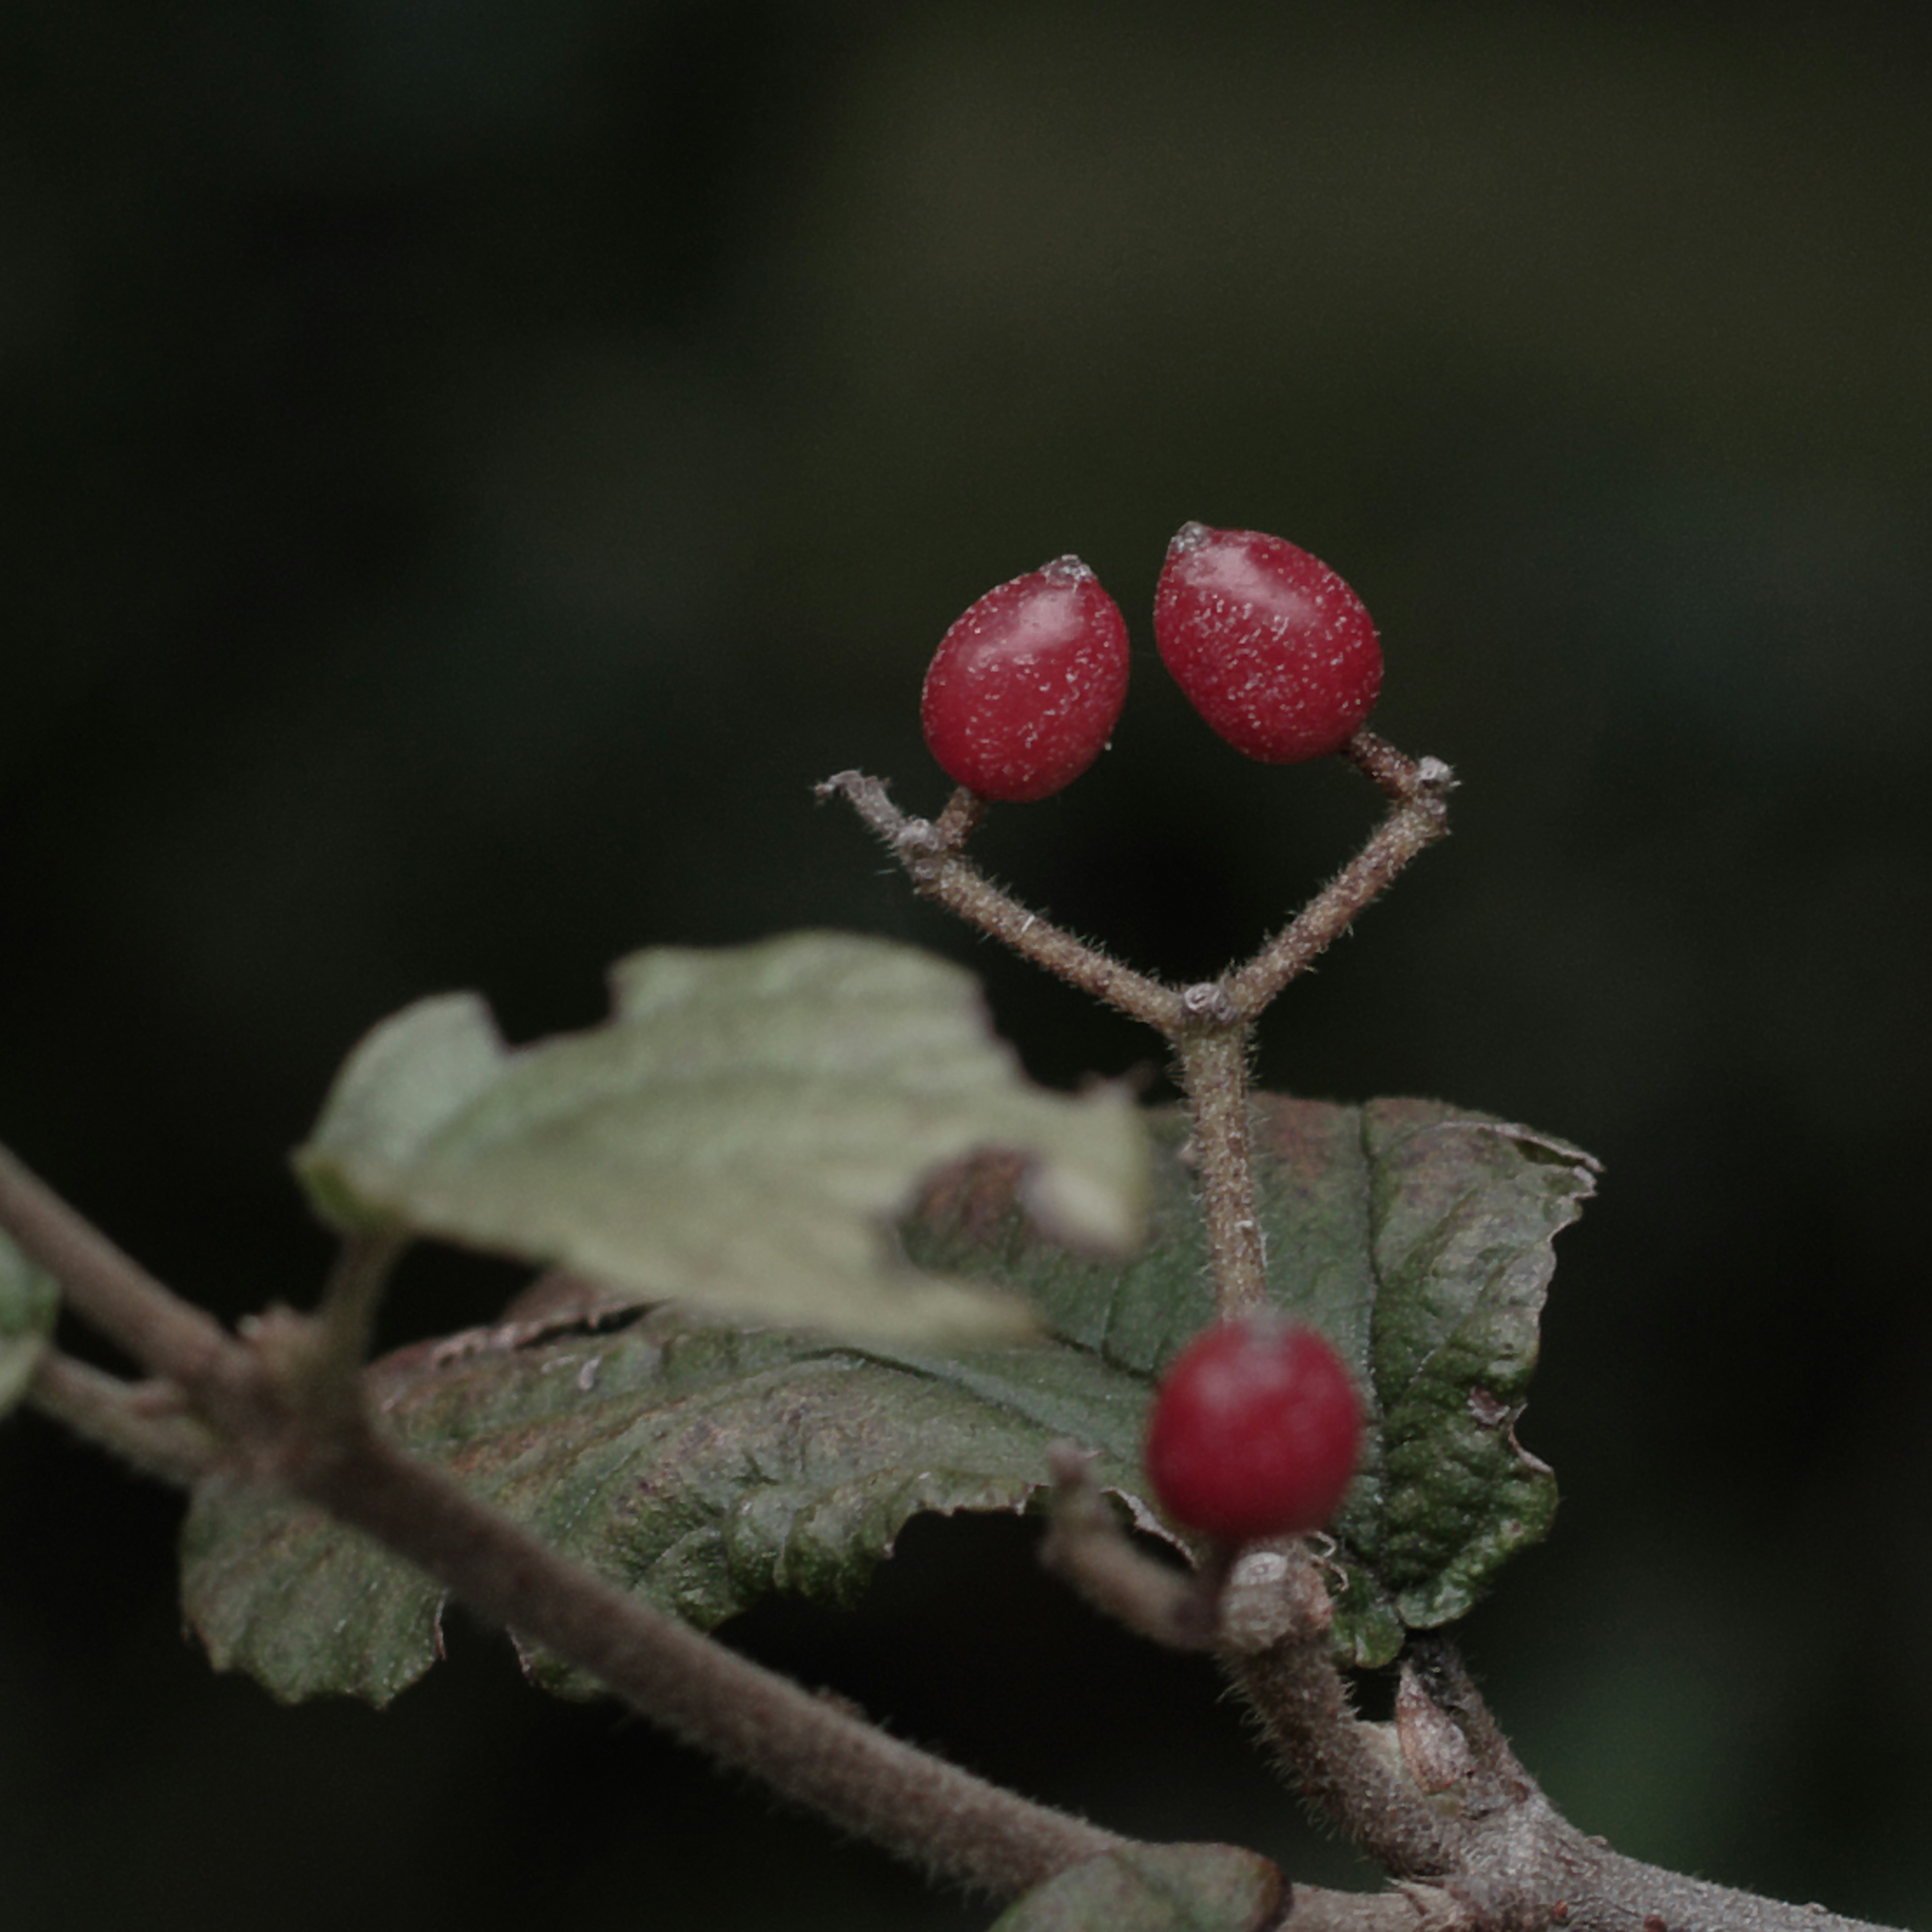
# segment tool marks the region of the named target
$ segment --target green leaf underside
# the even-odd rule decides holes
[[[340,1228],[414,1232],[572,1270],[638,1303],[680,1299],[729,1316],[916,1345],[1006,1340],[1030,1331],[1025,1304],[989,1285],[939,1278],[908,1268],[890,1232],[931,1173],[982,1148],[1015,1148],[1027,1156],[1026,1202],[1037,1223],[1058,1238],[1096,1252],[1126,1252],[1141,1239],[1148,1180],[1145,1144],[1136,1110],[1118,1090],[1072,1097],[1030,1087],[1010,1049],[991,1034],[972,976],[912,948],[845,934],[805,933],[754,946],[709,951],[668,947],[634,955],[613,969],[613,1017],[602,1026],[513,1050],[504,1047],[482,1000],[464,993],[423,1000],[376,1028],[346,1063],[296,1165],[320,1210]]]
[[[616,1317],[622,1328],[527,1320],[397,1352],[371,1368],[373,1394],[400,1437],[557,1545],[691,1623],[706,1628],[775,1590],[850,1604],[914,1513],[1023,1510],[1046,1480],[1041,1444],[1058,1436],[1132,1442],[1144,1391],[1088,1354],[1066,1347],[1015,1346],[958,1357],[858,1349],[778,1331],[743,1333],[670,1308]],[[285,1698],[334,1690],[384,1702],[435,1660],[440,1603],[436,1587],[356,1532],[250,1486],[218,1478],[198,1490],[184,1534],[184,1607],[218,1666],[245,1668]],[[1102,1480],[1124,1486],[1134,1466],[1116,1454],[1102,1459]],[[588,1689],[539,1658],[536,1674],[553,1689]]]
[[[1251,1851],[1214,1844],[1138,1846],[1084,1862],[1036,1888],[1003,1913],[988,1932],[1253,1932],[1276,1921],[1286,1890],[1280,1872],[1270,1862]]]
[[[52,1331],[58,1305],[58,1292],[53,1280],[30,1261],[4,1233],[0,1232],[0,1416],[16,1405],[24,1396],[35,1364]]]
[[[908,1228],[908,1245],[923,1264],[980,1273],[1030,1296],[1055,1334],[1050,1342],[946,1354],[730,1328],[685,1308],[598,1313],[608,1298],[558,1276],[538,1286],[501,1327],[399,1352],[371,1369],[376,1395],[402,1439],[614,1579],[703,1628],[777,1590],[849,1604],[916,1511],[1024,1509],[1040,1496],[1048,1443],[1068,1437],[1100,1452],[1096,1475],[1147,1528],[1155,1516],[1138,1492],[1138,1444],[1153,1376],[1212,1314],[1180,1115],[1156,1113],[1151,1244],[1124,1266],[1070,1255],[1038,1239],[1016,1204],[1021,1162],[982,1156],[933,1186]],[[1359,1108],[1264,1096],[1257,1104],[1258,1180],[1276,1298],[1336,1341],[1372,1398],[1364,1466],[1339,1523],[1337,1649],[1352,1664],[1388,1662],[1405,1633],[1460,1616],[1507,1557],[1544,1533],[1554,1507],[1554,1478],[1514,1443],[1556,1232],[1574,1218],[1594,1184],[1588,1156],[1526,1130],[1427,1101],[1380,1101]],[[340,1690],[384,1702],[434,1660],[440,1605],[436,1588],[351,1531],[242,1486],[215,1480],[198,1492],[184,1539],[185,1607],[219,1666],[246,1668],[284,1697]],[[586,1688],[539,1658],[538,1677],[555,1688]]]

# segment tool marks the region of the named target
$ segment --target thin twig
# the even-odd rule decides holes
[[[1186,1573],[1154,1559],[1133,1546],[1093,1478],[1088,1455],[1071,1442],[1051,1444],[1047,1456],[1054,1483],[1049,1499],[1049,1528],[1038,1550],[1040,1563],[1100,1612],[1145,1638],[1172,1648],[1198,1652],[1212,1646],[1220,1579],[1218,1570]]]
[[[211,1472],[220,1461],[220,1442],[208,1430],[179,1412],[180,1392],[166,1383],[132,1384],[50,1347],[37,1360],[28,1386],[28,1398],[34,1406],[146,1474],[184,1487]]]
[[[1292,980],[1306,970],[1422,851],[1447,834],[1447,794],[1455,786],[1453,772],[1438,759],[1410,760],[1384,742],[1364,732],[1349,743],[1348,754],[1395,800],[1391,810],[1354,860],[1298,913],[1294,920],[1224,982],[1236,1010],[1250,1019],[1257,1017]]]
[[[24,1250],[60,1283],[70,1305],[136,1360],[167,1376],[184,1388],[218,1390],[231,1360],[231,1340],[214,1318],[176,1298],[38,1179],[4,1146],[0,1146],[0,1220]]]
[[[837,773],[814,788],[820,800],[842,796],[893,854],[921,896],[930,898],[1058,977],[1169,1036],[1186,1016],[1177,990],[1126,966],[1026,908],[992,884],[959,850],[966,814],[955,817],[958,794],[939,823],[908,817],[892,803],[884,783],[855,770]]]
[[[718,1761],[755,1775],[783,1796],[928,1871],[1011,1898],[1088,1857],[1124,1847],[1129,1840],[986,1782],[886,1733],[658,1612],[536,1538],[372,1430],[303,1485],[307,1497],[407,1557],[476,1610],[586,1670],[644,1715]]]

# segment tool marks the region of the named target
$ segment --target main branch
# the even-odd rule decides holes
[[[1562,1818],[1516,1757],[1446,1638],[1412,1637],[1390,1724],[1370,1723],[1357,1716],[1328,1642],[1328,1605],[1318,1567],[1300,1538],[1250,1549],[1234,1564],[1219,1606],[1217,1648],[1224,1667],[1248,1700],[1292,1784],[1401,1885],[1423,1885],[1454,1904],[1453,1918],[1472,1932],[1536,1932],[1546,1925],[1570,1932],[1880,1932],[1814,1906],[1791,1906],[1687,1877],[1618,1855]]]
[[[326,1320],[271,1310],[238,1340],[154,1280],[0,1147],[0,1224],[62,1285],[71,1304],[179,1396],[166,1404],[52,1352],[38,1368],[32,1394],[59,1418],[154,1474],[185,1482],[207,1471],[217,1454],[370,1534],[484,1617],[546,1646],[600,1679],[635,1710],[720,1762],[757,1776],[782,1796],[934,1874],[1009,1898],[1129,1840],[975,1778],[755,1664],[622,1591],[398,1447],[368,1412],[359,1375],[340,1345],[362,1317],[386,1257],[379,1248],[354,1252],[336,1282]]]

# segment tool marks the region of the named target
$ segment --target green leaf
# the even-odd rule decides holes
[[[1373,1564],[1406,1625],[1431,1628],[1462,1616],[1502,1562],[1548,1531],[1557,1502],[1554,1473],[1519,1444],[1514,1432],[1538,1355],[1539,1318],[1554,1267],[1552,1238],[1576,1217],[1594,1186],[1598,1164],[1571,1147],[1522,1127],[1457,1114],[1433,1102],[1389,1102],[1366,1110],[1363,1141],[1374,1172],[1370,1211],[1378,1290],[1371,1330],[1376,1388],[1384,1436],[1383,1509],[1374,1539]]]
[[[1138,1444],[1153,1376],[1212,1313],[1180,1116],[1156,1114],[1152,1244],[1124,1267],[1070,1256],[1038,1240],[1018,1204],[1024,1166],[1014,1156],[986,1156],[950,1171],[928,1191],[908,1241],[928,1262],[986,1272],[1034,1298],[1059,1337],[1046,1344],[947,1354],[731,1329],[674,1307],[640,1316],[553,1278],[498,1327],[400,1352],[371,1369],[376,1397],[402,1439],[607,1575],[705,1627],[776,1590],[849,1604],[915,1512],[1026,1508],[1044,1484],[1046,1444],[1064,1436],[1100,1451],[1096,1474],[1144,1529],[1158,1526],[1139,1490]],[[1360,1109],[1265,1097],[1257,1104],[1258,1178],[1276,1297],[1342,1347],[1370,1397],[1370,1447],[1340,1523],[1337,1648],[1349,1662],[1387,1662],[1406,1630],[1455,1616],[1504,1559],[1546,1527],[1555,1492],[1550,1473],[1514,1442],[1556,1232],[1575,1216],[1595,1170],[1586,1156],[1522,1129],[1430,1102],[1382,1101]],[[226,1482],[199,1491],[186,1531],[184,1592],[188,1615],[220,1664],[248,1669],[284,1696],[340,1690],[382,1701],[428,1667],[436,1655],[437,1593],[404,1565],[323,1517]],[[544,1682],[582,1688],[542,1659],[533,1661]]]
[[[1001,1915],[988,1932],[1252,1932],[1276,1922],[1287,1892],[1279,1870],[1259,1854],[1233,1846],[1210,1844],[1136,1846],[1084,1862],[1033,1890]]]
[[[1148,1181],[1145,1146],[1134,1108],[1111,1089],[1074,1098],[1030,1087],[1009,1048],[992,1036],[971,976],[913,949],[853,936],[804,934],[730,950],[662,949],[634,955],[613,969],[614,1015],[605,1025],[513,1051],[503,1046],[484,1004],[469,994],[421,1001],[375,1029],[346,1063],[296,1164],[319,1209],[339,1226],[423,1233],[571,1270],[634,1300],[688,1300],[730,1316],[920,1344],[990,1340],[1028,1333],[1032,1318],[1016,1297],[909,1269],[890,1232],[927,1175],[980,1147],[1012,1148],[1028,1156],[1024,1197],[1038,1226],[1057,1238],[1102,1252],[1125,1252],[1141,1238]]]
[[[32,1262],[4,1234],[0,1232],[0,1415],[14,1406],[24,1395],[36,1362],[52,1330],[59,1298],[54,1280]]]
[[[1551,1242],[1594,1190],[1597,1164],[1580,1150],[1523,1127],[1430,1100],[1386,1100],[1358,1108],[1264,1096],[1256,1104],[1256,1176],[1273,1300],[1322,1330],[1348,1360],[1369,1401],[1363,1466],[1335,1528],[1347,1581],[1339,1590],[1334,1641],[1346,1661],[1366,1666],[1392,1660],[1407,1628],[1434,1627],[1463,1615],[1507,1558],[1546,1533],[1556,1503],[1554,1476],[1515,1438],[1538,1348],[1538,1321],[1555,1264]],[[986,1270],[1032,1298],[1056,1333],[1148,1380],[1214,1316],[1204,1238],[1184,1154],[1188,1124],[1177,1109],[1156,1124],[1156,1182],[1148,1246],[1126,1265],[1103,1269],[1031,1241],[1012,1208],[1010,1167],[984,1161],[933,1192],[913,1250],[929,1266]]]
[[[398,1436],[562,1548],[701,1628],[778,1589],[849,1604],[916,1512],[1023,1509],[1046,1479],[1040,1445],[1062,1435],[1094,1443],[1134,1441],[1144,1390],[1082,1351],[1049,1344],[934,1356],[706,1324],[686,1310],[586,1310],[581,1290],[553,1277],[500,1327],[400,1351],[371,1367],[372,1396]],[[317,1512],[230,1478],[200,1485],[184,1533],[184,1608],[219,1668],[242,1667],[284,1698],[339,1690],[385,1702],[436,1660],[440,1603],[436,1586],[364,1537]],[[1135,1476],[1132,1451],[1102,1457],[1100,1479],[1124,1489]],[[587,1688],[541,1658],[532,1667],[553,1689]]]

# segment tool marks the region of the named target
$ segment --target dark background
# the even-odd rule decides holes
[[[1340,568],[1378,615],[1390,666],[1379,728],[1461,772],[1455,834],[1270,1022],[1268,1081],[1317,1096],[1436,1094],[1567,1135],[1606,1160],[1603,1196],[1564,1244],[1527,1438],[1564,1478],[1560,1526],[1466,1629],[1504,1720],[1559,1804],[1630,1852],[1880,1918],[1932,1924],[1928,1302],[1923,1251],[1932,393],[1929,49],[1882,13],[1500,7],[628,4],[604,0],[70,0],[0,13],[0,1133],[162,1274],[227,1312],[312,1292],[325,1256],[282,1163],[359,1031],[423,992],[478,986],[516,1037],[595,1018],[605,962],[646,943],[730,943],[812,922],[896,934],[972,959],[1040,1078],[1149,1065],[1149,1042],[915,908],[852,821],[808,802],[813,779],[859,764],[931,810],[945,790],[917,739],[918,681],[944,626],[983,590],[1069,550],[1094,564],[1136,629],[1136,686],[1110,756],[1063,800],[995,814],[985,849],[1026,895],[1159,971],[1197,975],[1250,945],[1352,847],[1375,802],[1343,770],[1251,767],[1212,740],[1166,682],[1146,623],[1165,540],[1187,518],[1287,534]],[[23,1417],[0,1436],[0,1899],[8,1928],[975,1927],[992,1911],[944,1898],[597,1708],[524,1691],[498,1644],[458,1622],[451,1666],[380,1716],[346,1705],[283,1712],[182,1643],[168,1570],[178,1505]],[[1246,1839],[1311,1876],[1347,1870],[1280,1800],[1207,1672],[1115,1636],[1034,1579],[1023,1524],[918,1524],[858,1622],[761,1612],[739,1638],[989,1772],[1144,1834]],[[416,1322],[480,1316],[500,1277],[418,1265]]]

